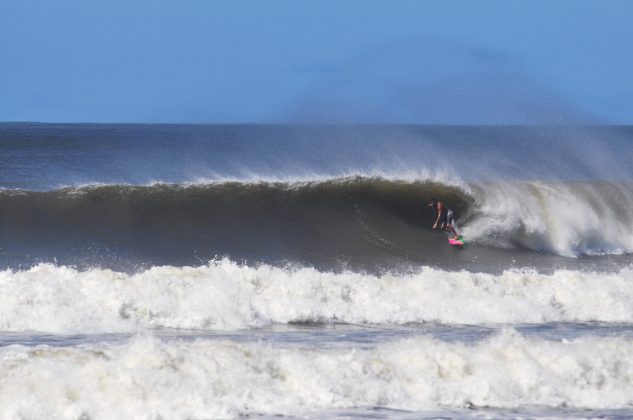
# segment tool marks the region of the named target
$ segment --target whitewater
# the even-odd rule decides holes
[[[231,418],[244,416],[417,418],[626,417],[633,416],[633,183],[631,172],[633,131],[627,127],[261,126],[96,125],[0,124],[0,419]],[[468,241],[463,249],[449,247],[445,235],[431,228],[435,214],[425,205],[431,197],[444,202],[457,214],[457,226]]]
[[[369,348],[332,347],[324,349],[304,344],[270,344],[201,339],[168,341],[146,336],[138,336],[121,343],[86,344],[74,347],[36,348],[17,345],[1,349],[0,402],[6,417],[48,417],[52,412],[75,419],[85,415],[108,418],[165,416],[170,418],[231,417],[247,412],[266,414],[293,412],[304,415],[333,415],[324,411],[352,407],[415,411],[468,407],[560,406],[565,404],[581,409],[623,409],[631,405],[633,365],[633,340],[618,338],[580,338],[572,341],[556,342],[524,338],[512,330],[504,330],[495,336],[470,345],[457,342],[449,343],[429,337],[416,337],[396,340]],[[397,416],[399,411],[387,413]]]
[[[629,268],[613,273],[603,273],[561,270],[546,275],[527,270],[508,270],[498,275],[464,271],[452,272],[426,267],[415,273],[373,275],[351,272],[322,272],[314,268],[283,268],[266,265],[251,267],[225,259],[198,267],[155,267],[133,275],[107,270],[95,269],[84,271],[44,264],[18,272],[8,270],[0,273],[0,329],[9,332],[36,331],[62,334],[127,332],[155,328],[174,328],[204,330],[230,330],[263,327],[274,324],[315,323],[397,324],[433,322],[449,324],[492,324],[567,322],[600,322],[633,323],[633,271]]]

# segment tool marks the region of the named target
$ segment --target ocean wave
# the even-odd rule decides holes
[[[7,418],[25,417],[90,418],[132,418],[163,417],[167,418],[230,417],[253,414],[300,414],[325,409],[375,407],[412,411],[458,408],[515,408],[536,406],[593,409],[630,407],[633,402],[633,340],[624,338],[586,337],[570,341],[556,342],[522,337],[511,329],[472,345],[442,341],[425,336],[398,340],[367,349],[305,347],[296,345],[277,346],[264,343],[245,343],[199,339],[194,341],[165,341],[142,335],[118,344],[89,344],[79,347],[11,346],[0,349],[0,416]]]
[[[468,255],[481,259],[478,249],[502,247],[568,257],[633,253],[633,185],[613,182],[558,183],[552,182],[498,182],[467,184],[357,177],[298,182],[231,182],[188,184],[154,184],[150,186],[113,185],[95,185],[41,192],[18,190],[0,191],[0,219],[4,228],[0,240],[0,257],[10,266],[29,265],[35,262],[59,260],[65,264],[106,265],[124,260],[152,265],[191,265],[219,256],[263,262],[293,261],[305,264],[325,265],[390,266],[389,262],[437,265],[446,268],[461,258],[438,247],[441,237],[430,229],[435,215],[425,204],[433,196],[454,209],[458,225],[472,246]]]
[[[0,330],[12,332],[36,331],[63,334],[82,332],[102,333],[135,331],[160,327],[207,330],[227,330],[259,327],[276,323],[331,322],[374,324],[403,324],[415,322],[436,322],[450,324],[527,323],[603,321],[633,323],[633,270],[628,268],[612,273],[602,273],[562,270],[547,275],[525,270],[508,270],[498,275],[463,271],[449,272],[424,266],[414,273],[374,275],[351,272],[331,273],[303,267],[283,268],[266,265],[250,267],[224,259],[199,267],[157,267],[132,275],[101,269],[83,271],[45,264],[23,271],[6,270],[0,274]]]

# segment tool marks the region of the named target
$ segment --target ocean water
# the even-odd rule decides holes
[[[628,127],[546,127],[235,125],[64,125],[9,123],[0,128],[0,418],[113,419],[190,419],[256,417],[323,418],[631,418],[633,414],[633,129]],[[452,208],[467,245],[462,249],[449,247],[445,234],[431,229],[435,214],[425,205],[433,196]]]

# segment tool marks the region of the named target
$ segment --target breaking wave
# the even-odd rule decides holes
[[[154,265],[199,265],[217,256],[252,262],[276,263],[290,261],[310,265],[388,266],[391,261],[447,267],[461,258],[440,245],[441,235],[430,229],[435,214],[425,205],[429,198],[436,197],[455,210],[458,225],[472,246],[470,256],[485,249],[499,247],[569,257],[631,253],[633,249],[633,185],[613,182],[558,183],[550,182],[500,182],[457,185],[435,182],[392,180],[381,178],[352,177],[299,183],[275,182],[228,182],[190,185],[160,184],[145,186],[100,185],[39,192],[16,190],[0,191],[0,219],[3,225],[0,240],[0,256],[11,267],[30,265],[38,262],[57,261],[63,264],[122,267],[124,261]]]
[[[160,327],[205,330],[225,330],[253,328],[274,324],[313,322],[388,324],[403,324],[415,322],[437,322],[451,324],[576,322],[595,321],[632,323],[633,319],[633,270],[628,268],[612,273],[602,273],[561,270],[548,275],[526,270],[508,270],[498,275],[465,271],[451,272],[425,267],[414,273],[374,275],[351,272],[329,273],[310,268],[283,268],[266,265],[250,267],[223,260],[199,267],[157,267],[132,275],[101,269],[83,271],[50,265],[40,265],[25,271],[5,271],[0,273],[0,331],[35,331],[65,334],[81,332],[101,333],[129,332]]]
[[[113,418],[159,417],[172,418],[222,418],[253,414],[297,414],[344,408],[373,407],[412,411],[419,410],[461,408],[509,408],[539,406],[593,409],[630,407],[633,403],[633,343],[632,339],[587,337],[561,342],[524,338],[511,329],[473,345],[442,341],[425,336],[398,340],[366,349],[304,347],[202,340],[165,342],[150,336],[138,336],[119,344],[100,343],[68,348],[11,346],[0,349],[0,413],[3,417]]]

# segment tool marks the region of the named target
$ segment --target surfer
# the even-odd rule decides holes
[[[433,197],[429,202],[428,207],[433,207],[437,211],[437,215],[436,220],[433,226],[433,229],[440,227],[440,229],[448,231],[452,235],[451,238],[456,240],[459,239],[459,235],[456,230],[454,226],[454,220],[453,211],[447,207],[444,203],[438,201]]]

